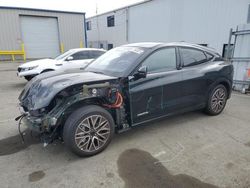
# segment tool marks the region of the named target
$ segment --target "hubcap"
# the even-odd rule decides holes
[[[83,151],[88,152],[92,152],[97,150],[104,146],[104,145],[107,141],[110,135],[110,125],[106,118],[100,115],[91,115],[93,116],[89,116],[82,121],[77,127],[75,134],[75,141],[77,145],[77,147]]]
[[[226,102],[226,93],[224,89],[220,88],[218,88],[214,93],[212,97],[211,103],[211,107],[214,112],[217,113],[221,111],[224,107]]]

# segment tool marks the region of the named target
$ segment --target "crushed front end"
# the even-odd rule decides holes
[[[119,84],[117,84],[117,79],[104,77],[100,80],[96,80],[86,83],[74,83],[76,78],[72,77],[71,79],[63,79],[57,76],[58,78],[49,79],[49,81],[45,79],[36,79],[30,83],[28,83],[22,92],[19,97],[21,116],[20,120],[31,130],[40,134],[43,142],[47,144],[60,137],[61,131],[64,123],[69,114],[71,113],[82,105],[91,104],[101,105],[105,108],[110,109],[115,115],[116,113],[115,109],[120,106],[118,98],[121,98]]]

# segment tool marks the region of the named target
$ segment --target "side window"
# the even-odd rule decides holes
[[[82,52],[78,52],[72,55],[74,61],[75,60],[80,60],[85,59],[89,59],[89,52],[87,51],[80,51]]]
[[[101,51],[89,51],[89,59],[95,59],[102,55],[103,54],[105,53]]]
[[[167,70],[171,70],[176,69],[176,55],[175,48],[166,48],[158,50],[152,54],[144,61],[142,65],[145,66],[147,66],[148,70],[149,73],[162,72],[166,71]]]
[[[203,63],[207,61],[208,61],[206,56],[203,51],[198,50],[190,48],[180,48],[180,52],[182,57],[182,62],[183,60],[184,67],[196,65]]]

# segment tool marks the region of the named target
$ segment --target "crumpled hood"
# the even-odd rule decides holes
[[[66,73],[63,71],[55,71],[42,74],[36,77],[26,84],[26,85],[19,97],[20,103],[21,105],[29,110],[36,110],[45,107],[49,105],[51,101],[55,96],[57,94],[64,89],[70,86],[80,84],[87,84],[103,82],[118,79],[115,77],[108,76],[106,75],[90,72],[70,73]]]
[[[53,59],[41,59],[39,60],[31,61],[23,64],[18,67],[22,68],[26,68],[36,66],[46,64],[44,65],[50,64],[54,64],[58,62],[59,61],[57,61]]]

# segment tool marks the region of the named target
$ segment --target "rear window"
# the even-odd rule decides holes
[[[180,48],[180,51],[182,58],[183,63],[185,67],[197,65],[205,62],[208,61],[207,58],[207,57],[203,51],[198,50],[191,48]]]

